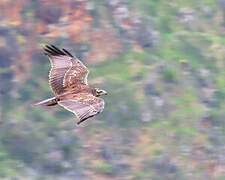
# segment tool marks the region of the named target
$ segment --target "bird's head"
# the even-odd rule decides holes
[[[107,95],[107,92],[104,90],[97,88],[95,88],[96,94],[97,97],[103,95]]]

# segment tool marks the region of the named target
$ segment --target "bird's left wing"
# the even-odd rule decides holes
[[[53,91],[56,95],[59,95],[65,92],[67,88],[75,88],[79,89],[81,87],[79,86],[88,85],[87,82],[88,70],[86,66],[78,59],[77,58],[72,56],[67,50],[63,49],[61,50],[56,47],[52,45],[46,45],[44,49],[44,53],[49,57],[51,64],[52,67],[49,74],[49,82],[51,87]]]
[[[96,97],[91,94],[83,93],[78,93],[80,94],[76,94],[72,99],[67,99],[59,101],[58,104],[62,106],[66,109],[72,112],[76,115],[79,120],[77,124],[79,124],[84,121],[91,117],[92,117],[103,111],[104,107],[104,100],[101,98]]]

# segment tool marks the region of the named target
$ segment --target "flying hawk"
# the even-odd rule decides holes
[[[48,56],[51,63],[51,69],[49,75],[49,83],[51,88],[55,95],[55,97],[45,100],[35,104],[36,105],[53,106],[58,104],[62,106],[66,109],[72,112],[76,115],[79,120],[77,124],[79,124],[89,118],[94,116],[103,111],[104,107],[104,100],[98,96],[107,94],[107,92],[98,88],[92,88],[88,86],[87,78],[89,72],[86,66],[78,59],[70,54],[67,50],[63,49],[61,50],[56,47],[52,45],[46,45],[44,48],[44,54]]]

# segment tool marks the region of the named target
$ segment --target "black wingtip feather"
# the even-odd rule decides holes
[[[77,122],[77,125],[81,124],[83,122],[92,117],[94,117],[94,115],[90,116],[89,116],[85,118],[80,120],[80,121]]]
[[[53,45],[51,45],[52,48],[60,54],[65,55],[67,55],[65,53],[55,46]]]
[[[51,51],[53,55],[61,54],[61,52],[56,49],[53,48],[47,45],[46,48],[49,48],[47,49]]]
[[[68,55],[72,57],[73,57],[73,55],[69,53],[66,49],[63,49],[64,52]]]
[[[55,55],[55,53],[54,53],[50,50],[46,48],[44,50],[44,54],[49,55],[47,56]]]
[[[46,45],[44,48],[44,54],[48,56],[56,56],[67,55],[71,57],[74,57],[66,50],[65,49],[61,50],[55,46],[53,45]]]

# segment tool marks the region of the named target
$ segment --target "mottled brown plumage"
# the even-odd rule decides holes
[[[67,50],[63,49],[61,50],[56,47],[52,45],[46,45],[44,49],[44,54],[48,56],[50,60],[51,64],[51,69],[49,75],[49,83],[52,90],[55,93],[56,97],[45,100],[35,104],[35,105],[39,105],[52,106],[58,104],[62,106],[66,109],[74,113],[77,117],[79,119],[78,124],[79,124],[89,118],[94,116],[99,113],[103,111],[104,107],[104,100],[98,96],[106,94],[106,92],[97,88],[92,88],[88,86],[87,79],[89,71],[85,65],[78,59],[70,54]]]

